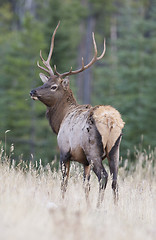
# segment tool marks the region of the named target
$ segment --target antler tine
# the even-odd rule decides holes
[[[43,56],[42,58],[42,53],[40,49],[40,57],[42,61],[46,68],[43,67],[39,65],[39,62],[37,62],[38,67],[45,71],[51,75],[54,75],[54,73],[50,65],[50,60],[52,56],[54,45],[54,40],[56,32],[60,24],[60,21],[59,21],[54,31],[52,36],[50,48],[49,53],[47,60],[44,60]]]
[[[82,67],[81,69],[84,70],[90,67],[97,59],[97,48],[95,40],[94,32],[92,32],[92,36],[94,48],[94,56],[90,62],[89,62],[85,67],[83,62]]]
[[[60,24],[60,21],[59,21],[53,33],[51,43],[50,49],[47,61],[45,61],[49,63],[53,52],[54,44],[54,40],[56,32]]]
[[[37,66],[41,69],[47,72],[48,73],[49,73],[48,69],[47,69],[43,67],[39,64],[39,61],[37,61]]]
[[[66,72],[62,74],[58,73],[56,69],[56,65],[55,67],[55,71],[54,69],[56,75],[61,76],[59,77],[64,77],[69,75],[73,75],[81,72],[85,70],[91,66],[92,64],[98,60],[102,59],[102,58],[104,55],[106,50],[105,39],[104,40],[104,48],[102,53],[98,58],[97,55],[97,47],[95,39],[94,33],[93,31],[92,35],[94,50],[94,56],[90,62],[86,65],[84,65],[84,61],[82,56],[82,67],[80,69],[73,71],[72,70],[72,66],[69,72]]]
[[[84,68],[84,60],[82,56],[82,68]]]
[[[56,65],[54,65],[54,73],[58,76],[62,75],[58,73],[56,67]]]
[[[106,49],[106,45],[105,41],[106,42],[104,37],[104,48],[102,54],[96,59],[98,60],[102,59],[103,55],[104,56]]]
[[[94,58],[98,57],[97,56],[97,48],[95,38],[94,32],[92,32],[92,36],[94,48],[94,52],[95,52]]]

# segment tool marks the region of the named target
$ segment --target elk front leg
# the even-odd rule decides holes
[[[90,182],[90,173],[91,167],[89,164],[88,166],[84,165],[84,183],[85,195],[88,206],[89,204],[89,199],[90,185],[89,180]]]
[[[119,136],[119,137],[112,148],[108,155],[108,159],[109,163],[110,173],[112,176],[112,186],[114,197],[114,203],[117,203],[118,199],[118,190],[117,177],[118,173],[119,159],[119,149],[122,135]]]
[[[64,198],[66,190],[67,190],[68,179],[69,175],[70,165],[70,159],[68,154],[64,156],[65,155],[61,154],[60,163],[61,164],[62,178],[61,188],[62,194],[62,198]]]

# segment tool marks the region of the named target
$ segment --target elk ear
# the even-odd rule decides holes
[[[67,77],[63,79],[62,84],[63,87],[66,91],[69,87],[69,78]]]
[[[39,75],[43,83],[46,83],[48,81],[48,77],[42,73],[39,74]]]

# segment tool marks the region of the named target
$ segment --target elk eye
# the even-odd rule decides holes
[[[54,91],[59,87],[56,85],[52,85],[51,88],[52,91]]]

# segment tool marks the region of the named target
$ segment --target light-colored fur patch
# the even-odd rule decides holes
[[[119,112],[114,108],[110,106],[98,106],[100,107],[95,107],[94,114],[93,113],[94,118],[96,121],[97,122],[107,125],[109,129],[114,127],[117,126],[121,129],[124,127],[124,123]]]
[[[95,106],[93,113],[93,117],[95,121],[97,128],[100,133],[102,137],[103,147],[107,149],[107,152],[109,152],[114,145],[116,141],[120,135],[125,123],[123,121],[119,112],[114,108],[110,106],[97,106],[96,108]]]

